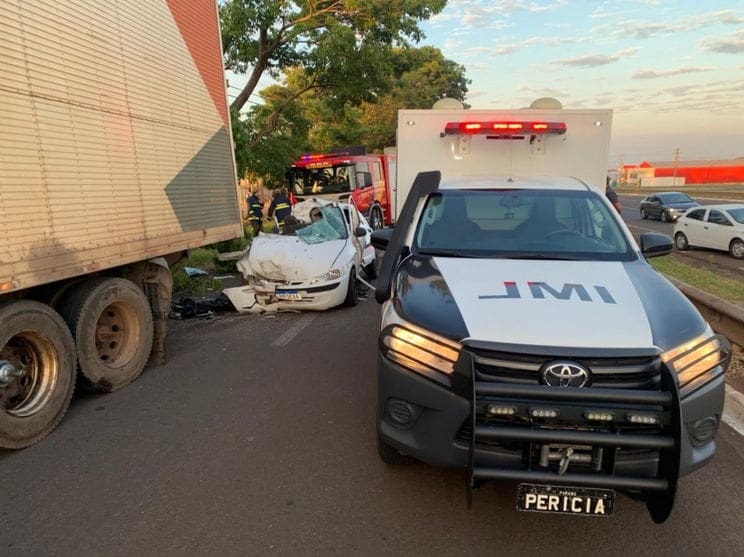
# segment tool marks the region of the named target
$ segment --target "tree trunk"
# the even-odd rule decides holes
[[[232,111],[239,112],[248,101],[250,97],[253,93],[263,73],[267,67],[267,61],[263,58],[259,58],[252,70],[248,81],[241,91],[232,102],[230,106]]]

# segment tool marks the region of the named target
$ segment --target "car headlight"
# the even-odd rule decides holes
[[[341,269],[333,268],[329,272],[322,275],[314,278],[309,281],[310,284],[315,284],[322,281],[332,280],[340,278],[341,274]]]
[[[426,375],[432,371],[450,375],[454,372],[454,365],[459,356],[459,344],[436,334],[409,323],[395,323],[384,330],[381,340],[384,354],[387,358],[406,368]]]
[[[703,334],[688,341],[662,354],[661,358],[678,376],[681,394],[687,394],[699,386],[714,378],[705,375],[720,364],[725,372],[731,357],[731,346],[727,339],[720,335],[711,336],[707,334]]]

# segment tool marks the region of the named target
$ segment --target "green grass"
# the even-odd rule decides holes
[[[744,301],[744,281],[738,281],[712,272],[679,262],[670,257],[651,258],[649,262],[656,270],[669,276],[724,299],[737,302]]]

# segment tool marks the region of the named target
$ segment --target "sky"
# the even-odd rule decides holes
[[[610,167],[644,161],[671,161],[678,147],[680,160],[744,156],[744,2],[669,0],[582,1],[562,0],[448,0],[446,9],[421,25],[427,37],[417,45],[437,46],[446,57],[465,66],[467,77],[472,80],[466,101],[474,108],[518,108],[527,106],[538,97],[555,96],[566,108],[613,108],[613,124]]]

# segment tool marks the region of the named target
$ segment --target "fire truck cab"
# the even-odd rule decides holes
[[[392,193],[395,189],[396,169],[396,155],[394,150],[380,154],[367,154],[363,148],[351,148],[324,154],[306,154],[292,164],[287,174],[289,190],[294,198],[298,201],[314,197],[353,203],[367,219],[373,229],[378,229],[394,221],[391,206]]]

